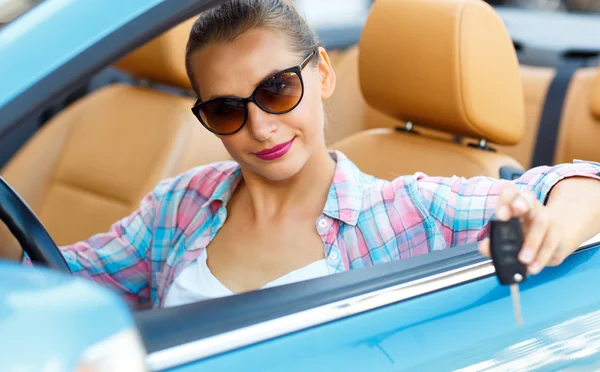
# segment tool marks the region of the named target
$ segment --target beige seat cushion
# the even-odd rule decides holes
[[[25,145],[2,171],[2,175],[31,206],[58,245],[69,244],[107,230],[111,224],[126,216],[136,209],[142,197],[161,180],[198,165],[230,158],[220,140],[202,127],[190,111],[193,99],[175,96],[148,89],[121,85],[112,85],[97,91],[67,108],[49,122]],[[0,244],[4,244],[0,235]]]

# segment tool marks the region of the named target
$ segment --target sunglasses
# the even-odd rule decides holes
[[[218,135],[231,135],[242,129],[247,122],[248,114],[247,103],[252,102],[265,112],[272,114],[284,114],[290,112],[301,102],[304,92],[304,86],[301,72],[318,52],[316,48],[298,65],[278,72],[266,78],[258,85],[250,96],[246,98],[228,97],[219,97],[201,103],[197,100],[192,109],[193,113],[206,129]]]

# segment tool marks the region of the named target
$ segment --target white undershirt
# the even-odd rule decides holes
[[[204,249],[201,254],[182,271],[175,279],[168,291],[163,306],[165,307],[176,306],[226,296],[234,294],[214,276],[207,265],[207,253]],[[264,285],[261,289],[278,286],[291,283],[315,278],[329,275],[329,271],[326,259],[322,259],[299,269],[295,270]]]

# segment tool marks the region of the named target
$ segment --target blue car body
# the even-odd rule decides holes
[[[120,298],[110,291],[83,279],[66,276],[43,268],[26,267],[6,262],[0,262],[0,369],[4,371],[41,371],[54,369],[63,371],[74,370],[86,348],[99,342],[121,331],[136,327],[130,311]]]
[[[524,326],[516,326],[508,289],[497,284],[490,261],[477,255],[474,246],[439,252],[404,263],[393,263],[322,279],[213,301],[193,307],[149,311],[137,316],[115,295],[95,283],[42,269],[0,261],[0,370],[36,370],[56,359],[67,369],[73,368],[86,348],[122,330],[138,326],[147,346],[149,368],[179,371],[230,371],[234,370],[287,371],[370,371],[503,370],[562,369],[575,366],[591,370],[600,368],[600,295],[595,286],[600,276],[600,244],[592,244],[567,259],[560,267],[548,268],[521,286]],[[19,124],[20,119],[52,97],[64,93],[78,81],[94,74],[137,46],[218,1],[168,0],[130,0],[118,2],[79,0],[47,0],[0,30],[0,134]],[[308,301],[299,295],[278,306],[278,298],[297,293],[307,293]],[[176,317],[187,321],[177,329]]]

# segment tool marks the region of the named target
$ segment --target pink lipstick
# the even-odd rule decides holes
[[[259,159],[267,161],[271,161],[283,157],[290,149],[296,137],[289,141],[285,143],[280,144],[268,149],[263,150],[255,154]]]

